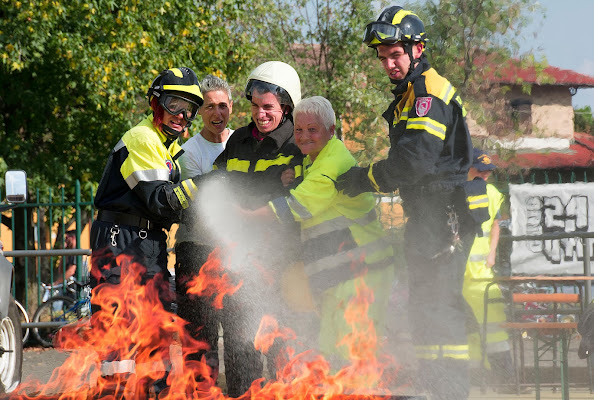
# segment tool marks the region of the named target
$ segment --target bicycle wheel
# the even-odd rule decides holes
[[[75,301],[71,298],[63,296],[55,296],[42,303],[36,311],[33,320],[34,323],[55,322],[63,322],[64,324],[78,320],[76,312],[73,306]],[[33,327],[33,334],[41,345],[45,347],[49,347],[53,346],[53,338],[60,328],[62,326],[52,326],[48,327]]]
[[[21,324],[28,323],[30,322],[28,313],[25,309],[21,304],[21,303],[16,300],[15,299],[15,303],[17,307],[19,313]],[[30,329],[28,328],[24,328],[23,326],[22,331],[23,329],[22,341],[24,345],[26,343],[28,339],[30,334]]]

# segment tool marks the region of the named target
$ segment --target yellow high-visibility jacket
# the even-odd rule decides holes
[[[171,140],[153,126],[152,114],[125,133],[110,154],[94,200],[96,208],[130,214],[148,219],[161,227],[168,228],[174,223],[180,221],[182,209],[187,208],[190,201],[194,198],[197,188],[191,179],[181,181],[180,169],[177,159],[182,149],[177,140]]]
[[[374,292],[375,300],[370,309],[370,315],[380,330],[383,323],[389,292],[394,275],[393,264],[393,250],[378,220],[375,210],[375,201],[372,193],[364,193],[352,198],[336,191],[333,180],[357,163],[342,142],[333,136],[314,161],[308,155],[303,162],[303,181],[285,197],[277,198],[269,203],[281,222],[299,221],[301,225],[301,237],[303,245],[303,260],[315,302],[319,305],[322,321],[320,341],[322,351],[329,353],[336,352],[336,344],[350,329],[344,320],[344,310],[348,300],[355,295],[355,278],[367,269],[364,281]]]
[[[486,262],[490,251],[491,239],[491,230],[495,219],[499,219],[499,212],[504,199],[502,195],[495,186],[487,183],[487,194],[489,202],[489,213],[490,219],[481,225],[483,235],[475,238],[470,253],[465,273],[463,292],[465,298],[471,307],[481,329],[484,319],[484,293],[489,281],[476,282],[475,279],[492,279],[494,275],[492,268],[487,267]],[[506,321],[504,303],[492,303],[488,305],[487,318],[487,353],[493,353],[506,351],[510,349],[508,341],[509,337],[506,331],[500,327],[501,323]],[[489,290],[489,299],[499,298],[503,295],[497,285],[492,285]],[[481,353],[471,348],[472,358],[477,358]]]

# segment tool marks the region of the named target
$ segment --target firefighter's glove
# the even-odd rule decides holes
[[[196,186],[200,187],[200,185],[205,183],[206,182],[210,182],[218,180],[224,180],[226,176],[226,170],[222,169],[215,169],[208,173],[200,175],[198,175],[192,178],[192,180]]]
[[[354,197],[362,193],[369,192],[376,192],[368,177],[369,167],[353,167],[338,177],[335,186],[338,191],[342,191],[346,195],[350,197]]]

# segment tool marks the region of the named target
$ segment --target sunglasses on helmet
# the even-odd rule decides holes
[[[176,115],[183,112],[183,116],[184,120],[189,121],[193,121],[195,118],[200,105],[190,100],[180,96],[172,94],[167,93],[163,93],[159,100],[160,105],[169,113],[173,115]]]
[[[401,40],[402,40],[402,32],[400,28],[387,22],[379,21],[368,23],[365,29],[363,42],[368,45],[387,44],[393,44]]]

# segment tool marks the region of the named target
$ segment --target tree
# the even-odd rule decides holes
[[[594,117],[590,106],[585,106],[581,108],[575,108],[574,111],[575,119],[574,117],[575,132],[584,132],[590,134],[594,134]]]
[[[30,187],[41,187],[39,200],[32,195],[31,201],[47,202],[51,188],[66,187],[66,202],[74,197],[74,181],[81,180],[85,193],[99,181],[109,152],[127,129],[140,121],[148,106],[144,94],[156,75],[163,69],[179,66],[190,66],[201,76],[212,73],[232,79],[243,73],[244,65],[255,50],[244,33],[236,29],[233,21],[245,18],[252,2],[239,0],[170,0],[163,2],[96,0],[29,0],[3,0],[0,4],[0,137],[0,158],[10,169],[25,169],[28,174]],[[15,246],[26,248],[24,242],[28,237],[28,249],[34,248],[32,231],[25,235],[23,216],[17,225]],[[26,224],[31,229],[31,213]],[[24,260],[18,259],[17,270]],[[36,272],[30,269],[30,277]]]
[[[332,104],[337,116],[337,134],[347,140],[359,161],[366,162],[378,157],[381,149],[385,149],[388,144],[385,122],[380,115],[390,101],[388,87],[379,63],[374,61],[375,53],[362,44],[362,34],[366,24],[375,18],[375,11],[371,2],[359,0],[275,0],[273,6],[254,12],[247,28],[260,48],[258,59],[253,61],[253,68],[260,62],[271,60],[282,60],[292,65],[298,72],[301,78],[303,97],[321,95],[327,98]]]
[[[112,0],[74,1],[31,0],[27,2],[3,0],[0,11],[0,84],[3,89],[0,95],[0,155],[10,167],[26,169],[34,184],[70,186],[76,178],[84,182],[98,182],[108,153],[125,131],[139,121],[148,107],[143,95],[153,79],[162,69],[178,66],[190,66],[200,75],[213,73],[233,79],[243,72],[243,65],[254,53],[245,34],[233,28],[233,21],[246,15],[250,2],[227,0],[215,2],[204,0],[170,0],[166,2],[144,2],[133,0],[117,2]]]
[[[432,66],[451,81],[462,93],[466,106],[475,120],[489,131],[501,135],[512,133],[505,122],[509,117],[504,95],[507,88],[494,84],[493,77],[501,73],[498,68],[504,63],[509,61],[519,48],[518,39],[530,21],[530,15],[538,15],[542,10],[539,4],[530,0],[426,0],[417,2],[411,6],[413,10],[418,10],[419,16],[424,20],[428,34],[428,53]],[[541,72],[547,64],[528,56],[519,60],[523,67],[534,66]],[[525,84],[525,90],[529,92],[530,86]]]

